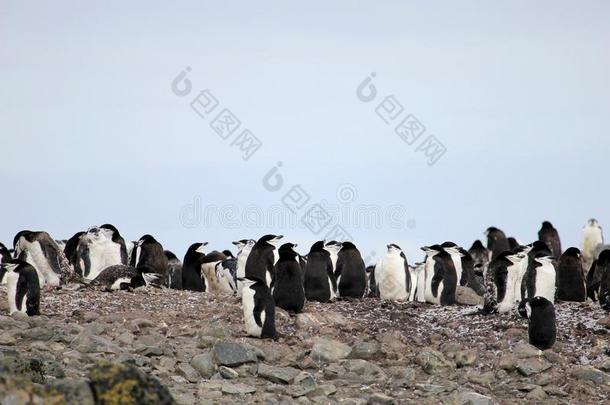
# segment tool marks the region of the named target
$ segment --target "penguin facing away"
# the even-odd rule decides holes
[[[201,261],[205,255],[204,248],[207,244],[207,242],[200,243],[194,243],[188,248],[183,260],[182,269],[182,288],[186,290],[202,292],[206,291],[206,285],[203,277],[201,273]]]
[[[507,237],[503,231],[495,227],[490,227],[484,232],[487,237],[487,248],[491,253],[490,260],[496,257],[500,254],[505,251],[510,250],[510,246]]]
[[[164,253],[164,250],[161,244],[152,236],[147,234],[147,235],[142,236],[138,242],[137,250],[136,263],[134,267],[138,269],[142,268],[146,269],[145,273],[153,273],[159,275],[159,280],[163,286],[168,286],[169,279],[168,276],[168,260]]]
[[[245,274],[247,278],[258,279],[266,283],[269,288],[273,286],[274,275],[273,271],[276,260],[275,258],[277,245],[283,237],[282,235],[273,235],[269,234],[262,237],[255,243],[246,261]]]
[[[342,243],[342,247],[338,254],[338,258],[334,274],[337,281],[338,289],[338,296],[342,297],[363,298],[366,290],[366,272],[364,262],[359,251],[353,243],[347,241]]]
[[[598,301],[599,297],[599,293],[601,282],[602,276],[603,276],[602,272],[597,270],[597,261],[599,260],[594,260],[591,265],[586,277],[586,288],[587,298],[591,299],[594,302]]]
[[[408,301],[411,290],[411,277],[407,259],[401,248],[395,244],[388,244],[386,255],[378,262],[374,269],[374,274],[375,280],[379,294],[379,298],[386,300]]]
[[[547,245],[551,252],[553,257],[558,260],[562,253],[560,238],[558,232],[549,221],[544,221],[541,228],[538,233],[539,240],[543,242]]]
[[[243,284],[242,297],[242,307],[246,333],[250,336],[260,338],[270,338],[274,339],[278,336],[275,327],[275,304],[270,291],[264,281],[257,279],[244,278],[239,281]]]
[[[484,247],[480,240],[476,240],[473,244],[468,251],[472,258],[475,275],[480,283],[483,283],[483,279],[487,271],[490,259],[490,253],[488,249]]]
[[[582,302],[586,300],[586,283],[582,266],[582,261],[580,252],[576,247],[571,247],[564,252],[560,258],[556,276],[557,286],[557,299],[561,301],[569,301]]]
[[[279,259],[275,266],[275,281],[272,293],[276,306],[295,313],[301,313],[305,302],[305,292],[303,284],[303,276],[298,253],[294,249],[298,245],[290,243],[285,243],[279,249]]]
[[[610,250],[604,250],[600,255],[597,261],[595,271],[595,275],[599,280],[598,286],[597,288],[599,292],[598,298],[600,303],[601,308],[607,311],[610,311]]]
[[[423,292],[425,288],[425,272],[424,270],[425,262],[421,262],[409,267],[411,278],[411,289],[410,294],[409,301],[413,301],[424,302]]]
[[[317,241],[312,245],[307,257],[307,261],[304,273],[304,286],[306,299],[312,301],[327,302],[335,297],[336,285],[336,280],[333,271],[333,266],[329,252],[324,248],[324,241]]]
[[[173,252],[165,249],[164,253],[167,258],[168,262],[168,267],[169,287],[172,289],[182,290],[182,263]]]
[[[548,300],[544,297],[536,296],[527,301],[525,305],[528,321],[528,327],[529,343],[534,346],[543,351],[551,348],[554,344],[556,340],[556,317],[553,303]]]
[[[13,259],[2,264],[2,269],[0,269],[0,278],[6,278],[7,289],[8,293],[9,310],[10,314],[17,312],[25,313],[29,316],[40,315],[40,290],[39,277],[37,272],[33,266],[27,262],[19,259]]]

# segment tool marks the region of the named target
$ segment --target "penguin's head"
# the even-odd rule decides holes
[[[590,227],[598,227],[598,221],[594,218],[592,218],[588,220],[587,225]]]
[[[267,234],[269,235],[265,235],[259,239],[257,243],[265,243],[270,245],[274,247],[275,249],[279,243],[279,242],[283,237],[283,235],[279,235]]]
[[[321,252],[326,251],[325,246],[325,241],[321,240],[316,242],[311,246],[310,252]]]
[[[535,257],[535,260],[539,263],[543,265],[550,264],[552,264],[554,258],[551,256],[547,256],[549,255],[545,256]]]
[[[16,249],[19,242],[19,241],[22,237],[27,239],[33,232],[29,230],[22,230],[16,234],[13,240],[13,248]]]
[[[341,245],[341,250],[348,250],[357,249],[357,248],[354,243],[353,243],[349,241],[343,241]]]
[[[247,239],[241,239],[243,240],[233,241],[232,243],[238,250],[239,252],[247,244],[249,240]]]
[[[298,256],[298,253],[294,250],[297,246],[297,244],[289,243],[283,243],[278,250],[281,259],[294,259],[296,260]]]
[[[563,254],[563,256],[573,257],[576,258],[580,258],[581,254],[580,250],[578,248],[574,247],[569,247]]]
[[[496,241],[500,239],[504,239],[505,235],[503,231],[498,228],[492,226],[488,228],[485,232],[485,236],[487,236],[488,240]]]
[[[138,244],[140,246],[144,245],[142,244],[157,243],[156,239],[152,236],[148,234],[146,234],[139,239]]]
[[[469,250],[484,249],[486,249],[485,248],[480,240],[476,239],[478,240],[475,240]]]
[[[531,248],[528,254],[532,257],[538,257],[551,256],[552,254],[548,246],[543,242],[539,240],[537,240],[531,244]]]
[[[551,222],[547,221],[543,221],[542,224],[542,229],[553,229],[553,224],[552,226]]]
[[[554,308],[554,305],[546,298],[542,296],[535,296],[527,301],[525,306],[527,313],[527,317],[530,318],[532,311],[539,309]]]
[[[179,260],[176,255],[172,252],[168,250],[164,250],[164,253],[168,260]]]
[[[610,262],[610,249],[605,249],[599,254],[598,258],[594,263],[594,265],[604,266],[608,263]]]
[[[436,244],[434,245],[428,246],[424,246],[420,248],[428,257],[432,257],[439,253],[442,249],[441,245]]]
[[[205,253],[204,247],[208,245],[208,242],[203,242],[195,244],[198,246],[195,248],[195,252],[202,254],[206,254]]]
[[[332,240],[333,241],[326,242],[324,245],[324,249],[330,253],[336,253],[342,249],[343,244],[340,242]]]
[[[394,254],[398,254],[402,253],[402,249],[396,244],[392,243],[386,246],[387,248],[387,252],[389,255]]]
[[[227,250],[223,250],[222,253],[228,258],[234,258],[234,256],[232,252],[230,250],[226,249]]]

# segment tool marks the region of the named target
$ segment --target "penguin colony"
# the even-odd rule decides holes
[[[352,242],[316,241],[304,257],[298,253],[296,244],[284,242],[282,235],[265,235],[258,239],[244,239],[233,242],[238,251],[235,257],[230,250],[206,252],[206,242],[192,243],[181,261],[149,234],[127,243],[115,226],[106,224],[78,232],[68,240],[54,241],[47,232],[21,231],[14,238],[12,251],[0,243],[0,283],[6,284],[10,313],[21,312],[31,316],[40,314],[40,295],[69,282],[83,283],[88,288],[100,288],[109,291],[151,287],[179,289],[210,293],[235,294],[241,297],[245,329],[248,335],[263,338],[276,338],[275,306],[296,313],[301,312],[306,301],[330,302],[339,299],[358,299],[368,296],[386,300],[423,302],[438,305],[455,305],[457,288],[470,288],[484,299],[478,313],[485,315],[513,312],[527,318],[530,343],[543,351],[552,347],[556,338],[555,301],[598,301],[604,310],[610,311],[610,250],[603,243],[602,229],[595,219],[590,219],[583,229],[580,249],[573,246],[562,252],[559,234],[549,221],[543,222],[536,241],[525,246],[494,226],[485,230],[486,244],[478,240],[467,250],[449,241],[422,247],[424,261],[410,265],[403,250],[396,244],[388,244],[385,255],[373,266],[366,267],[358,248]]]

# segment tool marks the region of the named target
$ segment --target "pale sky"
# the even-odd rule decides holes
[[[388,242],[403,245],[411,262],[421,260],[420,245],[451,240],[468,248],[489,225],[497,226],[526,243],[533,241],[542,221],[549,220],[558,228],[565,248],[579,243],[581,228],[589,217],[596,217],[603,226],[610,223],[606,178],[610,140],[610,5],[607,1],[471,2],[436,1],[238,2],[105,2],[95,5],[77,1],[38,2],[4,1],[0,7],[0,178],[2,185],[0,240],[8,245],[20,229],[45,230],[58,240],[97,223],[112,222],[131,241],[148,232],[181,258],[192,241],[208,241],[212,249],[229,248],[230,241],[275,232],[301,244],[303,254],[337,222],[346,228],[366,257],[374,250],[378,259]],[[385,219],[380,226],[363,226],[348,215],[335,214],[329,227],[315,235],[305,227],[266,221],[291,186],[298,184],[311,197],[306,207],[322,200],[353,211],[381,212]],[[395,124],[411,113],[427,128],[417,143],[408,146],[393,131]],[[231,109],[242,125],[225,141],[209,125],[222,108]],[[246,162],[232,141],[245,128],[262,141],[262,147]],[[189,104],[205,88],[220,102],[210,117],[200,118]],[[387,125],[374,110],[390,94],[405,108],[397,120]],[[416,145],[433,134],[447,151],[433,167]],[[373,71],[377,98],[367,104],[356,97],[356,88]],[[278,192],[266,190],[262,177],[279,161],[284,184]],[[173,79],[188,66],[192,92],[179,97],[170,90]],[[200,197],[199,219],[185,224],[186,207]],[[356,192],[338,197],[337,188]],[[388,222],[388,211],[400,214]]]

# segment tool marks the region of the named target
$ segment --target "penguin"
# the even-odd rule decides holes
[[[221,252],[221,253],[225,255],[227,259],[235,258],[233,254],[230,250],[226,249]]]
[[[275,303],[268,286],[263,280],[257,279],[246,278],[239,280],[243,286],[242,295],[242,307],[246,332],[250,336],[260,338],[277,338],[277,333],[275,327]]]
[[[182,267],[182,288],[186,290],[202,292],[206,291],[206,285],[203,277],[201,273],[201,261],[205,255],[204,248],[207,244],[207,242],[201,243],[193,243],[188,249],[184,257]]]
[[[223,261],[226,260],[226,256],[222,253],[218,251],[213,251],[204,255],[200,262],[201,264],[201,276],[205,279],[206,289],[207,292],[216,293],[232,293],[233,291],[229,280],[225,280],[222,272],[218,273],[216,266]]]
[[[410,294],[409,301],[425,302],[423,294],[425,287],[425,272],[424,270],[425,262],[420,262],[422,263],[417,263],[413,266],[409,266],[410,273],[411,279],[411,289]]]
[[[481,280],[475,275],[474,268],[474,261],[470,253],[463,248],[459,247],[459,252],[461,256],[461,263],[463,278],[465,278],[466,283],[464,284],[477,293],[479,296],[483,296],[485,292],[485,289]]]
[[[332,240],[333,241],[326,242],[325,244],[325,248],[330,254],[331,261],[333,266],[333,273],[336,269],[336,267],[338,258],[338,254],[341,249],[343,243]]]
[[[517,240],[517,239],[513,237],[510,237],[508,238],[509,250],[512,251],[517,248],[520,244]]]
[[[29,263],[20,259],[13,259],[3,263],[0,272],[0,278],[6,278],[10,314],[17,312],[22,312],[29,316],[40,315],[40,289],[39,276],[35,268]]]
[[[526,316],[525,311],[525,305],[528,299],[538,296],[542,296],[552,303],[554,303],[556,286],[556,272],[552,261],[553,259],[548,250],[538,250],[530,259],[528,263],[528,267],[523,280],[521,289],[522,293],[522,300],[519,307],[519,313],[524,317]]]
[[[0,243],[0,264],[3,263],[7,262],[13,259],[10,251],[4,244]]]
[[[173,289],[182,290],[182,263],[173,252],[165,249],[164,253],[167,258],[168,262],[169,287]]]
[[[445,251],[451,255],[456,271],[457,278],[459,286],[465,286],[467,282],[467,277],[463,273],[461,261],[462,256],[459,250],[460,248],[453,242],[447,241],[440,245]]]
[[[63,251],[65,256],[68,261],[72,266],[77,274],[82,277],[82,267],[78,265],[79,263],[79,257],[77,253],[78,247],[82,236],[87,233],[83,231],[78,231],[80,232],[75,233],[72,237],[68,239],[64,247]]]
[[[596,248],[600,245],[604,243],[602,229],[597,220],[593,218],[589,219],[582,231],[581,244],[580,248],[583,261],[584,268],[589,269],[591,265],[596,258],[595,256]]]
[[[254,244],[246,261],[245,272],[246,277],[252,279],[258,279],[264,282],[269,288],[273,287],[274,276],[273,271],[276,260],[276,246],[283,237],[282,235],[273,235],[269,234],[262,237]]]
[[[119,264],[108,267],[101,271],[94,280],[90,282],[89,286],[102,286],[106,291],[131,290],[140,287],[152,286],[161,287],[160,278],[160,274],[152,273],[147,267],[141,267],[137,269],[128,265]]]
[[[519,304],[522,300],[522,285],[529,263],[529,253],[533,247],[530,246],[518,246],[512,253],[512,255],[507,256],[507,259],[511,261],[516,267],[517,273],[514,282],[513,292],[514,296],[514,302]]]
[[[595,271],[596,275],[599,279],[599,286],[598,288],[599,294],[598,296],[601,308],[607,311],[610,311],[610,250],[604,250],[600,255],[597,261]]]
[[[307,261],[304,273],[304,286],[306,299],[311,301],[328,302],[335,298],[336,284],[336,280],[333,271],[333,266],[330,254],[325,248],[324,241],[317,241],[311,247],[307,257]]]
[[[597,272],[597,260],[594,260],[586,276],[586,290],[588,298],[595,302],[599,300],[599,292],[601,283],[601,279],[603,275],[601,271]],[[600,257],[602,255],[600,252]]]
[[[373,272],[379,294],[379,298],[385,300],[404,301],[408,301],[411,289],[411,279],[408,262],[406,256],[400,247],[395,244],[388,244],[386,254],[383,258],[381,258],[375,267]]]
[[[294,250],[298,245],[290,243],[285,243],[278,249],[279,259],[275,266],[275,281],[272,293],[276,306],[297,314],[301,312],[304,306],[305,300],[305,294],[302,271],[298,253]]]
[[[432,279],[434,276],[434,267],[435,263],[433,259],[442,249],[439,245],[424,246],[420,249],[425,253],[426,257],[424,263],[424,279],[423,288],[420,288],[420,284],[418,281],[417,293],[418,297],[417,301],[421,302],[436,303],[440,303],[438,297],[432,295],[431,288]]]
[[[366,290],[366,274],[364,262],[359,251],[353,243],[347,241],[342,243],[339,253],[334,274],[337,281],[337,296],[342,297],[363,298]]]
[[[538,233],[538,237],[540,241],[544,242],[550,250],[553,257],[558,260],[561,256],[562,252],[560,238],[558,232],[549,221],[544,221]]]
[[[490,253],[488,249],[484,247],[480,240],[476,240],[472,245],[468,251],[471,256],[473,260],[473,265],[475,277],[476,277],[480,284],[483,284],[483,280],[487,271],[490,259]]]
[[[426,274],[425,297],[425,301],[434,304],[439,304],[443,306],[456,304],[455,295],[457,287],[457,275],[453,259],[450,254],[445,249],[438,245],[422,248],[427,256],[425,268]]]
[[[158,274],[160,284],[167,287],[169,285],[168,268],[168,260],[164,253],[164,250],[162,246],[153,236],[146,234],[139,239],[137,247],[137,253],[135,259],[135,267],[138,269],[145,269],[147,274],[148,273]]]
[[[101,228],[110,239],[114,243],[119,246],[120,252],[121,264],[128,265],[128,254],[126,246],[126,242],[119,232],[117,228],[111,224],[104,224],[99,227]]]
[[[484,232],[487,237],[487,248],[491,253],[490,261],[492,260],[500,254],[505,251],[509,250],[510,246],[508,241],[503,231],[495,227],[490,227]]]
[[[13,241],[15,252],[15,257],[30,263],[37,271],[41,288],[46,286],[55,287],[59,286],[61,282],[66,282],[72,278],[72,270],[68,261],[53,239],[46,232],[38,231],[35,232],[26,230],[17,233]]]
[[[128,258],[127,262],[128,264],[133,266],[135,264],[138,241],[126,241],[127,258]]]
[[[365,271],[367,276],[367,291],[366,296],[373,298],[379,298],[379,292],[375,276],[375,265],[371,265],[366,267]]]
[[[582,265],[580,250],[574,247],[570,247],[561,255],[557,269],[556,279],[557,283],[557,299],[561,301],[569,301],[582,302],[586,300],[586,283]]]
[[[556,317],[553,303],[544,297],[540,296],[535,296],[527,301],[525,305],[528,321],[528,328],[529,342],[532,346],[536,347],[541,351],[549,349],[553,346],[556,340],[557,329],[556,328]]]
[[[238,241],[232,242],[238,249],[237,258],[237,278],[245,278],[245,269],[247,258],[249,255],[256,242],[255,240],[251,239],[243,239]]]
[[[104,228],[93,226],[83,236],[79,238],[79,245],[77,248],[77,263],[80,271],[82,270],[83,278],[89,281],[94,280],[105,268],[116,265],[126,264],[127,260],[127,255],[124,242],[120,236],[116,239],[116,234],[114,230],[110,228]],[[82,269],[80,267],[82,263]]]
[[[229,257],[216,263],[215,269],[216,273],[216,276],[219,281],[220,287],[223,292],[231,293],[235,293],[238,291],[237,280],[237,259],[233,257]]]
[[[515,295],[515,291],[521,287],[521,283],[519,279],[521,267],[520,262],[521,258],[510,251],[505,251],[492,260],[489,265],[487,285],[487,293],[484,300],[483,313],[508,313],[513,309],[516,300]]]

